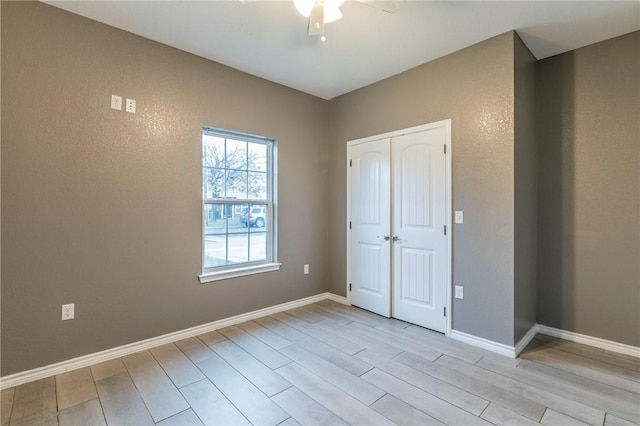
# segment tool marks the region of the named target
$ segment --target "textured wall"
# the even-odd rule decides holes
[[[2,2],[2,307],[2,376],[326,291],[327,217],[327,102],[37,2]],[[278,139],[279,171],[279,259],[283,264],[281,271],[200,285],[197,277],[201,270],[201,127],[206,125],[268,136]],[[113,93],[136,99],[138,112],[134,115],[109,109]],[[60,322],[61,303],[75,302],[76,320]],[[311,275],[302,275],[302,264],[311,263]]]
[[[539,193],[538,309],[537,314],[538,322],[545,325],[636,346],[640,345],[640,59],[640,31],[540,61],[538,65],[538,136],[540,144]]]
[[[513,344],[514,212],[513,44],[514,33],[506,33],[367,87],[333,99],[330,103],[330,151],[329,186],[330,192],[329,217],[330,289],[333,293],[345,295],[346,289],[346,143],[351,140],[445,119],[452,118],[453,208],[465,212],[465,223],[453,228],[453,282],[464,287],[465,300],[454,300],[454,329],[509,345]]]
[[[514,267],[514,342],[517,343],[536,323],[537,263],[537,178],[538,168],[537,141],[535,135],[535,101],[536,59],[519,37],[515,34],[514,47],[514,127],[515,135],[514,142],[515,228]]]

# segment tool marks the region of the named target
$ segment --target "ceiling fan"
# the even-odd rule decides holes
[[[307,33],[311,36],[320,36],[321,40],[325,42],[324,25],[327,23],[333,22],[342,18],[342,14],[339,8],[344,2],[344,0],[293,0],[295,6],[299,13],[308,19]],[[404,0],[354,0],[360,3],[388,13],[394,13],[399,10]],[[243,3],[249,3],[257,0],[239,0]]]

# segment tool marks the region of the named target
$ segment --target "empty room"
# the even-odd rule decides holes
[[[409,0],[11,1],[0,1],[0,177],[0,425],[599,425],[640,425],[640,1],[413,1]]]

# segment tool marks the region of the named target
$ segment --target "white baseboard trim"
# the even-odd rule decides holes
[[[515,347],[503,344],[479,337],[455,330],[451,330],[450,337],[454,339],[489,351],[512,358],[516,358],[516,349]]]
[[[341,296],[331,293],[325,293],[327,299],[334,301],[341,304],[349,306],[350,304],[347,298],[343,296]]]
[[[640,358],[640,347],[620,343],[608,340],[550,327],[539,324],[538,323],[535,330],[539,333],[566,340],[591,346],[605,350]]]
[[[534,324],[530,329],[520,340],[516,345],[514,349],[515,349],[515,357],[518,357],[519,355],[525,348],[534,338],[538,331],[538,325]]]
[[[0,378],[0,390],[8,388],[103,362],[187,338],[273,314],[327,299],[346,304],[346,298],[328,292],[309,297],[242,314],[175,332],[87,355],[26,371]]]

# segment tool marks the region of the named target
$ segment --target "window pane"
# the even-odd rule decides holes
[[[205,205],[204,216],[205,236],[217,234],[226,234],[226,221],[224,209],[224,205],[216,205],[209,204]]]
[[[227,162],[226,167],[229,169],[247,169],[247,142],[227,139],[226,150],[226,158]]]
[[[226,257],[226,243],[227,235],[205,235],[204,252],[204,267],[209,268],[226,265],[227,264]]]
[[[227,170],[226,181],[226,198],[239,199],[247,199],[247,171]]]
[[[252,233],[257,232],[262,232],[266,231],[268,223],[269,214],[268,213],[268,206],[264,205],[252,205],[250,209],[250,214],[249,221]]]
[[[247,231],[245,229],[244,233],[236,233],[228,235],[228,264],[240,263],[244,262],[248,262],[248,243],[249,243]]]
[[[203,197],[206,198],[213,199],[220,198],[224,197],[224,193],[225,173],[224,169],[214,168],[205,168],[203,171]]]
[[[248,172],[248,194],[249,198],[256,199],[267,200],[267,174],[260,172]]]
[[[267,259],[267,248],[266,244],[267,240],[266,236],[266,232],[262,231],[263,232],[252,232],[250,236],[250,261],[259,261]]]
[[[228,226],[228,233],[247,233],[246,226],[247,213],[248,209],[248,204],[231,204],[227,206],[227,210],[229,214],[227,222]]]
[[[206,135],[203,135],[203,164],[204,166],[224,168],[225,162],[225,142],[224,138]]]
[[[267,171],[267,146],[264,144],[248,143],[248,170],[253,171]]]

